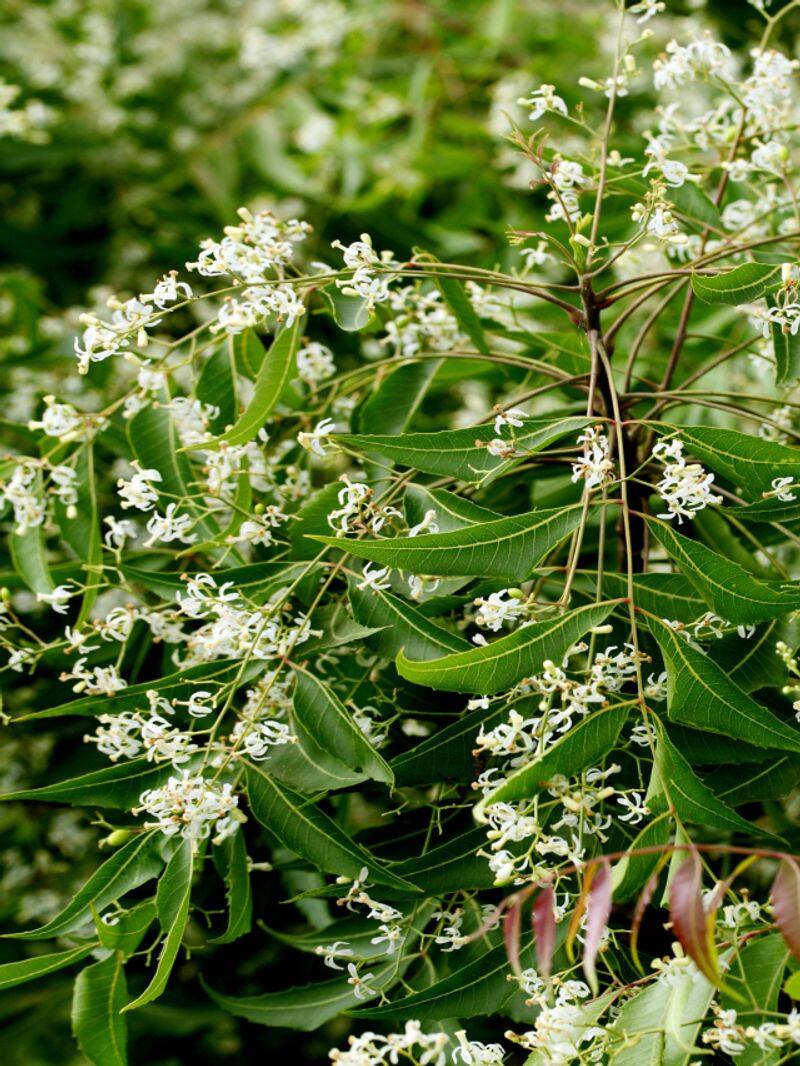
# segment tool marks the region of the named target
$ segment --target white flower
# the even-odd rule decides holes
[[[572,467],[572,481],[576,482],[581,479],[585,480],[587,489],[599,488],[613,480],[614,465],[610,457],[610,444],[607,436],[599,425],[587,429],[579,437],[577,443],[583,446],[583,455]]]
[[[335,429],[335,422],[329,418],[323,418],[310,433],[302,432],[297,435],[298,443],[307,450],[321,457],[325,457],[327,450],[332,450],[335,446],[328,439]]]
[[[320,945],[315,948],[315,953],[323,957],[324,965],[332,969],[341,971],[345,968],[336,962],[336,958],[353,957],[353,950],[347,946],[347,941],[338,940],[328,945]]]
[[[108,530],[104,535],[104,542],[109,549],[121,549],[125,544],[127,538],[136,536],[137,532],[136,524],[132,521],[128,520],[119,520],[112,516],[106,516],[103,520],[104,524],[108,526]]]
[[[347,983],[353,986],[353,992],[356,998],[363,1001],[373,995],[377,994],[377,990],[369,987],[367,982],[375,977],[374,973],[370,973],[360,976],[354,963],[348,963],[347,967],[348,975]]]
[[[188,545],[196,540],[197,536],[191,532],[193,520],[189,514],[177,514],[177,504],[173,502],[168,505],[163,515],[153,514],[147,523],[147,532],[151,535],[145,543],[145,547],[149,547],[158,541],[168,543],[176,540]]]
[[[231,785],[227,783],[220,785],[188,770],[183,770],[180,776],[170,777],[165,785],[145,791],[140,798],[140,806],[134,809],[135,814],[145,812],[152,820],[146,823],[146,828],[156,828],[167,836],[179,835],[196,843],[214,833],[213,842],[218,843],[235,833],[243,817],[238,810],[238,797],[233,794]]]
[[[313,385],[326,379],[333,375],[336,371],[333,353],[329,347],[315,341],[307,343],[297,350],[297,362],[298,376],[307,383]]]
[[[519,428],[524,424],[523,420],[526,416],[525,412],[518,409],[514,409],[504,410],[496,408],[497,412],[494,423],[494,430],[497,435],[500,436],[504,427],[509,426],[513,428]]]
[[[362,579],[357,586],[358,589],[371,589],[375,591],[387,590],[391,588],[391,582],[386,579],[390,571],[390,567],[377,568],[373,568],[373,564],[367,561],[362,572]]]
[[[722,497],[711,492],[715,474],[707,472],[699,463],[687,463],[683,457],[683,444],[678,438],[670,440],[661,440],[654,446],[652,457],[665,464],[663,475],[656,488],[667,506],[667,511],[657,517],[668,520],[677,517],[679,525],[685,517],[692,518],[699,511],[711,504],[721,504]]]
[[[57,403],[52,395],[44,397],[45,409],[40,420],[31,420],[28,424],[29,430],[40,429],[48,436],[63,439],[68,437],[81,427],[83,420],[82,416],[70,404]]]
[[[127,480],[123,478],[118,479],[117,484],[122,508],[127,509],[133,507],[143,511],[151,510],[153,506],[158,500],[158,493],[153,484],[162,481],[162,476],[159,471],[153,468],[141,469],[137,460],[134,460],[131,465],[135,468],[133,476]]]
[[[505,1049],[499,1044],[486,1044],[476,1041],[469,1041],[465,1030],[460,1030],[454,1033],[460,1044],[452,1053],[452,1063],[462,1062],[464,1066],[489,1066],[502,1063],[505,1056]]]
[[[568,114],[568,109],[563,99],[555,93],[555,86],[548,84],[541,84],[538,89],[534,90],[526,97],[520,97],[517,102],[520,106],[530,107],[529,120],[535,122],[547,112],[555,112],[565,116]]]
[[[763,494],[767,497],[774,495],[780,502],[792,502],[797,498],[793,490],[796,488],[794,477],[777,477],[771,481],[772,488],[772,492]]]
[[[68,584],[64,584],[56,587],[51,592],[45,593],[40,592],[36,594],[37,601],[47,603],[55,613],[63,615],[67,613],[68,605],[70,599],[75,594],[75,590]]]

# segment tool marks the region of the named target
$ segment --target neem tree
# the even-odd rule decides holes
[[[686,1062],[709,1049],[750,1062],[790,1062],[800,1042],[800,1017],[778,994],[800,995],[792,957],[800,957],[800,838],[790,799],[800,775],[800,668],[794,655],[800,584],[790,578],[800,540],[800,462],[790,389],[800,375],[796,65],[771,43],[794,2],[764,19],[764,35],[744,61],[708,35],[670,43],[652,67],[662,106],[643,117],[642,152],[628,158],[615,145],[615,109],[647,79],[638,59],[663,3],[648,0],[617,12],[615,62],[607,80],[580,83],[608,100],[601,129],[546,84],[526,98],[530,124],[511,138],[547,202],[546,228],[508,233],[520,263],[511,273],[374,249],[367,234],[318,263],[303,258],[307,224],[245,209],[220,240],[204,240],[197,260],[134,299],[110,301],[110,316],[87,315],[76,349],[80,373],[105,374],[106,406],[89,412],[48,395],[21,448],[1,464],[10,559],[0,638],[19,692],[10,699],[11,727],[34,732],[63,717],[84,740],[76,774],[4,798],[98,810],[109,850],[69,905],[44,926],[11,935],[49,948],[0,967],[2,989],[78,963],[72,1026],[84,1055],[102,1066],[126,1062],[126,1019],[163,995],[186,944],[198,949],[205,991],[222,1010],[265,1025],[312,1029],[345,1012],[359,1034],[330,1056],[338,1063],[499,1063],[516,1043],[531,1062]],[[275,899],[294,898],[296,921],[273,935],[319,958],[318,981],[264,993],[255,972],[244,990],[225,981],[225,944],[273,934],[256,926],[250,877]],[[28,674],[58,677],[74,695],[38,710],[25,704]],[[441,429],[414,430],[421,413]]]

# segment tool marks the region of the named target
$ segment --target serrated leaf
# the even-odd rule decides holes
[[[761,581],[734,562],[698,542],[678,533],[665,523],[647,518],[648,527],[711,609],[720,617],[736,625],[764,621],[778,617],[800,607],[800,583]]]
[[[768,1012],[777,1012],[778,999],[789,954],[779,933],[771,933],[744,943],[732,958],[731,965],[726,974],[726,984],[741,997],[738,1001],[732,996],[722,993],[720,1005],[723,1009],[735,1009],[737,1013],[737,1025],[758,1027]],[[780,1053],[774,1050],[769,1052],[748,1041],[743,1051],[736,1056],[736,1066],[771,1066],[779,1061]],[[742,1004],[752,1004],[755,1009],[749,1010]]]
[[[392,771],[381,755],[376,751],[356,724],[352,715],[330,689],[309,671],[295,669],[296,683],[293,702],[294,720],[302,724],[309,733],[313,733],[316,742],[346,766],[358,773],[391,786],[394,780]]]
[[[356,620],[364,626],[376,630],[366,641],[386,658],[394,658],[401,649],[412,658],[417,660],[434,659],[448,653],[471,648],[469,641],[457,634],[443,628],[432,622],[412,605],[384,590],[368,588],[359,589],[357,580],[350,580],[348,587],[349,600]]]
[[[5,990],[65,968],[81,960],[97,948],[96,944],[84,946],[15,962],[0,964],[0,990]]]
[[[684,622],[695,621],[705,611],[705,603],[682,574],[653,572],[634,576],[634,603],[640,608],[659,617]],[[604,573],[602,579],[604,589],[609,596],[619,596],[623,597],[627,595],[627,577],[621,574]]]
[[[414,885],[388,870],[372,855],[354,841],[330,818],[307,800],[285,787],[280,786],[258,767],[247,765],[247,789],[250,806],[255,818],[280,840],[283,845],[304,858],[323,871],[356,879],[363,867],[368,867],[370,880],[411,893],[419,893]]]
[[[408,525],[412,526],[421,522],[429,510],[435,510],[435,520],[439,532],[443,532],[498,519],[504,516],[455,493],[411,483],[406,490],[404,498],[405,511]]]
[[[256,437],[280,399],[284,389],[296,372],[296,354],[303,331],[305,319],[301,316],[290,326],[284,327],[275,337],[258,370],[252,396],[246,409],[228,431],[210,441],[203,441],[193,447],[206,451],[216,449],[225,444],[239,446],[247,443]]]
[[[708,276],[692,273],[691,284],[695,295],[705,303],[714,304],[739,305],[752,302],[761,297],[780,288],[782,265],[752,262],[746,263],[712,276]]]
[[[694,773],[688,763],[669,739],[662,727],[659,737],[656,755],[656,764],[661,785],[670,803],[682,820],[696,824],[745,833],[750,837],[754,833],[765,835],[758,827],[742,818],[708,788]],[[653,814],[661,813],[665,806],[662,795],[653,797],[647,802]]]
[[[156,898],[156,908],[160,923],[165,933],[155,972],[149,984],[139,996],[122,1008],[123,1013],[140,1008],[156,999],[164,992],[180,948],[189,914],[194,859],[193,842],[185,838],[173,854],[159,883]]]
[[[478,482],[510,469],[526,456],[537,452],[565,436],[577,435],[596,419],[579,416],[550,416],[549,418],[525,419],[522,426],[514,430],[514,444],[520,455],[511,459],[492,455],[484,445],[498,436],[491,422],[473,428],[427,432],[405,433],[398,435],[338,434],[332,438],[348,448],[363,454],[380,454],[393,462],[427,473],[458,479],[467,482]]]
[[[147,833],[132,838],[105,860],[78,891],[64,909],[48,922],[39,928],[8,934],[8,938],[31,939],[45,939],[66,934],[80,928],[89,918],[92,910],[99,913],[108,905],[120,899],[128,892],[158,876],[164,864],[158,850],[159,841],[154,833]]]
[[[781,321],[772,321],[771,329],[773,348],[776,365],[776,374],[775,381],[777,385],[782,386],[795,382],[800,378],[800,335],[782,326]],[[767,300],[769,308],[775,308],[776,302],[769,296]]]
[[[477,855],[477,851],[486,844],[485,830],[477,827],[452,837],[421,855],[399,862],[394,869],[397,875],[407,879],[429,896],[437,896],[451,892],[472,890],[491,887],[494,883],[494,877],[485,858]]]
[[[135,952],[156,915],[155,900],[147,900],[120,914],[115,914],[113,924],[102,920],[96,909],[92,908],[95,919],[95,927],[100,941],[104,947],[114,951],[118,951],[127,956]]]
[[[100,577],[97,570],[102,558],[102,550],[97,501],[97,480],[95,472],[94,449],[92,442],[88,442],[78,451],[74,465],[76,476],[74,483],[77,496],[74,513],[57,500],[53,504],[54,514],[63,538],[83,565],[83,580],[86,584],[76,625],[80,625],[88,618],[99,591]]]
[[[71,1013],[73,1035],[86,1058],[96,1066],[127,1066],[127,1022],[120,1012],[128,999],[122,957],[116,953],[83,969],[77,977],[74,988]]]
[[[440,360],[428,360],[419,363],[407,362],[400,365],[386,376],[358,410],[358,433],[401,434],[407,427],[423,399],[440,364]]]
[[[624,857],[615,864],[613,871],[614,897],[619,902],[626,902],[636,897],[651,876],[659,858],[659,854],[635,854],[636,850],[659,846],[666,847],[671,837],[670,817],[664,814],[649,821],[630,843],[629,849],[631,854]]]
[[[663,653],[668,679],[668,712],[671,719],[699,729],[734,737],[756,746],[783,751],[800,752],[800,730],[784,722],[737,687],[720,667],[669,626],[652,618],[650,628]]]
[[[46,594],[52,592],[55,587],[47,561],[43,531],[41,525],[27,530],[24,535],[10,532],[8,542],[11,561],[15,571],[32,592]]]
[[[403,1021],[413,1019],[423,1022],[460,1017],[469,1018],[498,1012],[514,993],[514,988],[507,979],[509,967],[505,944],[489,949],[478,958],[424,989],[378,1007],[362,1008],[351,1012],[355,1017],[376,1020]],[[530,946],[521,952],[521,966],[529,965],[531,950]]]
[[[779,799],[789,794],[800,780],[800,757],[774,753],[767,762],[743,766],[739,761],[734,765],[721,767],[705,777],[705,783],[717,796],[731,806],[759,801]]]
[[[559,544],[580,522],[581,506],[536,511],[509,517],[440,534],[430,533],[412,537],[398,537],[379,540],[360,540],[316,535],[312,539],[347,552],[354,556],[415,574],[473,576],[495,576],[515,581],[524,580],[545,554]]]
[[[560,661],[564,655],[588,630],[604,621],[619,601],[584,606],[549,620],[524,626],[486,645],[433,660],[411,661],[402,652],[397,656],[396,665],[399,675],[414,683],[445,691],[465,692],[489,695],[509,688],[524,678],[536,674],[546,660]]]
[[[601,709],[581,720],[568,732],[562,736],[540,757],[512,772],[503,784],[483,798],[475,808],[474,815],[480,821],[485,820],[485,809],[493,804],[533,798],[544,789],[556,774],[572,777],[599,761],[613,749],[631,708],[625,705]]]
[[[225,882],[228,911],[227,927],[223,933],[211,939],[210,943],[219,944],[227,944],[250,932],[252,924],[252,899],[246,847],[243,832],[238,831],[215,846],[213,854],[214,862]]]
[[[0,795],[0,801],[13,801],[28,800],[67,803],[78,806],[96,806],[120,809],[131,809],[136,806],[143,791],[157,786],[173,772],[171,765],[154,765],[143,758],[106,767],[100,770],[37,788]]]
[[[253,332],[247,329],[243,334],[232,337],[207,359],[198,376],[195,391],[198,399],[203,403],[218,409],[218,414],[211,419],[209,424],[212,432],[216,434],[223,432],[227,426],[233,424],[236,415],[237,385],[234,366],[235,356],[233,348],[235,342],[246,345],[245,336]],[[255,337],[255,342],[263,353],[260,343]]]

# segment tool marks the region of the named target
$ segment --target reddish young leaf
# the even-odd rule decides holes
[[[611,909],[613,893],[611,871],[608,862],[603,861],[591,868],[591,878],[588,892],[586,930],[583,960],[583,969],[590,986],[595,995],[599,992],[595,966],[595,962],[608,921]]]
[[[795,957],[800,958],[800,869],[795,862],[787,857],[782,857],[771,891],[772,910],[778,928],[789,949]]]
[[[507,909],[503,922],[503,931],[506,950],[513,973],[519,975],[521,971],[519,956],[520,952],[521,917],[522,902],[517,900]]]
[[[671,920],[678,940],[688,955],[707,979],[718,986],[722,983],[713,935],[714,927],[705,911],[702,895],[702,867],[698,853],[693,848],[673,878],[669,895]]]
[[[554,910],[555,894],[551,884],[546,884],[539,894],[532,908],[532,924],[534,933],[539,974],[545,981],[549,980],[552,969],[552,962],[556,940],[556,923]]]

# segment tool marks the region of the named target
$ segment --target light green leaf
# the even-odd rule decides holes
[[[580,504],[512,516],[439,534],[432,533],[411,537],[397,537],[380,540],[359,540],[315,535],[312,539],[348,552],[357,557],[416,574],[473,576],[495,576],[516,581],[525,579],[543,556],[559,544],[580,523],[581,509]]]
[[[704,303],[735,305],[749,303],[781,287],[781,265],[751,262],[743,264],[713,276],[707,276],[693,273],[691,279],[692,290]]]
[[[331,315],[339,328],[346,332],[359,332],[370,324],[374,316],[367,301],[360,296],[345,294],[336,285],[329,285],[320,290],[320,296],[326,303]]]
[[[613,867],[613,897],[618,902],[626,902],[635,898],[649,879],[659,859],[659,854],[635,854],[627,855],[618,861]],[[667,845],[672,835],[669,815],[663,814],[648,822],[645,826],[630,843],[630,851]]]
[[[359,433],[401,434],[406,428],[423,399],[440,364],[440,360],[428,360],[420,363],[405,362],[389,373],[359,409],[357,425]]]
[[[409,526],[416,525],[424,519],[426,512],[432,509],[436,514],[435,520],[439,533],[502,518],[501,514],[479,505],[454,493],[441,489],[432,489],[427,486],[412,484],[406,489],[404,500],[406,517]]]
[[[288,788],[280,786],[258,767],[247,765],[247,789],[250,806],[256,820],[266,827],[285,846],[325,872],[356,878],[364,866],[368,867],[370,880],[405,891],[418,892],[415,886],[394,874],[346,834],[340,826],[310,802]]]
[[[179,951],[189,914],[193,868],[193,841],[184,839],[171,858],[159,883],[156,898],[156,908],[160,923],[165,933],[155,973],[145,990],[134,1000],[123,1007],[123,1013],[140,1008],[158,998],[164,991]]]
[[[127,1000],[127,993],[122,956],[116,953],[83,969],[76,979],[72,1002],[72,1032],[82,1052],[94,1066],[127,1066],[127,1023],[121,1012]]]
[[[483,647],[477,647],[433,660],[411,661],[402,652],[397,656],[396,667],[401,676],[415,683],[446,691],[467,692],[485,695],[501,691],[538,672],[545,660],[560,661],[563,656],[588,630],[604,621],[619,601],[587,605],[548,620],[521,627]]]
[[[705,612],[706,606],[703,600],[682,574],[671,573],[652,572],[634,576],[634,601],[637,607],[663,618],[684,622],[694,621]],[[625,575],[605,572],[602,579],[604,589],[609,596],[625,597],[627,593],[627,579]]]
[[[362,454],[379,454],[394,462],[428,473],[457,479],[468,482],[478,482],[510,469],[526,456],[537,452],[565,436],[577,435],[594,420],[581,416],[552,416],[548,418],[525,419],[523,426],[514,430],[514,443],[521,456],[509,459],[490,454],[485,445],[497,436],[492,422],[472,428],[431,432],[414,432],[397,435],[338,434],[333,438],[349,449]]]
[[[648,518],[647,523],[650,530],[711,609],[720,617],[735,625],[759,622],[778,617],[800,607],[800,582],[761,581],[736,563],[700,543],[674,531],[667,523]]]
[[[604,758],[614,747],[631,708],[624,705],[601,709],[581,720],[568,732],[562,736],[540,757],[512,772],[503,784],[481,800],[473,811],[477,821],[485,821],[485,809],[495,803],[534,798],[557,773],[572,777]]]
[[[74,468],[77,476],[75,482],[77,497],[74,517],[70,517],[68,510],[58,499],[54,503],[54,514],[63,538],[84,566],[83,580],[87,587],[84,593],[78,618],[75,624],[79,625],[88,618],[99,590],[100,575],[97,569],[101,562],[102,550],[96,491],[97,487],[93,443],[87,442],[77,453]]]
[[[122,913],[116,913],[113,924],[103,921],[96,909],[92,908],[95,919],[95,926],[100,940],[104,947],[114,951],[118,951],[127,956],[135,952],[156,916],[155,900],[151,899],[143,902]]]
[[[737,687],[720,667],[669,626],[659,620],[650,619],[650,627],[663,653],[668,679],[668,712],[671,719],[696,728],[737,738],[755,746],[800,753],[800,730],[784,722]]]
[[[205,404],[218,408],[219,412],[209,423],[212,433],[221,433],[235,421],[237,398],[237,384],[234,366],[233,344],[237,341],[245,344],[244,335],[238,335],[231,338],[207,359],[198,376],[195,390],[198,399]],[[259,341],[254,337],[256,345],[263,351]],[[244,334],[252,334],[248,329]]]
[[[29,528],[24,535],[13,532],[9,533],[8,542],[12,565],[27,586],[35,593],[49,594],[55,587],[49,568],[46,555],[43,530],[41,526]]]
[[[790,954],[779,933],[771,933],[745,943],[732,957],[731,964],[726,974],[726,985],[742,997],[738,1001],[723,991],[720,1006],[724,1009],[733,1009],[737,1011],[737,1025],[758,1027],[764,1020],[765,1016],[777,1011],[779,993]],[[763,1051],[754,1042],[748,1041],[743,1051],[736,1056],[736,1066],[767,1066],[780,1060],[782,1054],[778,1051]]]
[[[258,371],[252,396],[247,408],[228,431],[210,441],[204,441],[193,447],[201,447],[205,451],[220,447],[224,444],[243,445],[255,438],[280,399],[282,392],[296,372],[296,354],[303,331],[305,319],[301,316],[291,326],[283,328],[276,336]]]
[[[779,321],[773,321],[771,328],[773,348],[776,364],[776,385],[783,386],[795,382],[800,378],[800,334],[784,329]],[[771,308],[776,306],[776,302],[769,296],[766,301]]]
[[[97,943],[85,946],[35,957],[17,962],[7,963],[0,965],[0,990],[5,990],[65,968],[81,960],[97,948]]]

